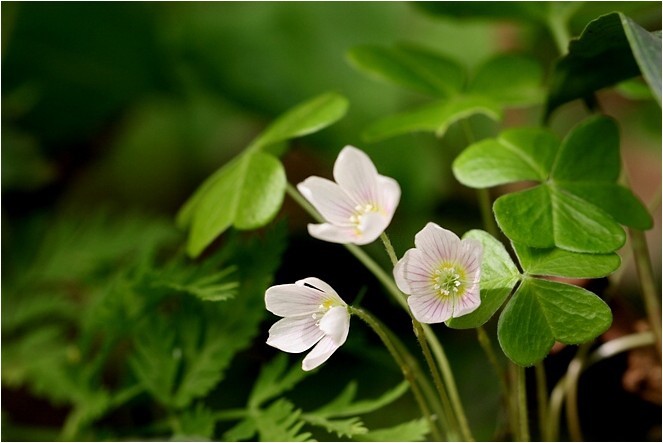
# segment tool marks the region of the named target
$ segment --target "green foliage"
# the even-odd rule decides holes
[[[166,262],[161,258],[177,238],[175,231],[161,220],[139,216],[117,217],[114,212],[103,211],[84,218],[65,216],[53,224],[25,277],[6,282],[3,299],[3,348],[3,384],[13,387],[26,387],[35,395],[71,408],[61,431],[63,439],[79,439],[94,422],[145,392],[150,402],[145,407],[180,411],[173,425],[174,434],[182,436],[211,437],[215,420],[201,404],[191,408],[193,400],[204,398],[219,382],[236,354],[251,343],[265,314],[263,297],[279,262],[284,242],[283,227],[270,229],[265,239],[229,237],[227,244],[198,264],[178,255]],[[71,264],[68,274],[59,262],[64,256]],[[105,382],[110,376],[116,381],[109,385]],[[226,281],[231,274],[235,281]]]
[[[291,389],[307,375],[299,366],[287,367],[287,359],[283,354],[279,355],[263,367],[250,393],[244,418],[224,434],[224,438],[231,441],[249,440],[257,434],[261,441],[308,441],[312,435],[307,432],[301,432],[304,425],[308,424],[323,429],[328,433],[338,436],[356,439],[369,433],[359,415],[376,411],[395,401],[407,391],[409,386],[405,381],[377,398],[354,401],[358,385],[352,381],[331,401],[311,412],[303,412],[291,402],[281,396]],[[416,435],[420,438],[428,432],[428,423],[417,426],[413,423],[403,424],[402,430],[397,426],[401,435]]]
[[[399,45],[394,47],[362,46],[354,48],[348,53],[349,60],[358,69],[374,77],[432,97],[437,100],[412,110],[386,117],[371,124],[362,135],[368,141],[375,141],[415,131],[433,132],[439,137],[443,136],[449,126],[460,120],[476,114],[483,114],[495,120],[500,120],[504,107],[532,105],[542,101],[541,81],[543,72],[538,63],[528,57],[517,55],[499,55],[484,62],[469,80],[465,69],[456,62],[427,50],[409,45]]]
[[[454,328],[474,328],[480,326],[490,319],[504,303],[516,287],[515,292],[500,315],[498,323],[498,338],[504,353],[514,362],[523,366],[530,366],[544,359],[555,341],[570,344],[579,344],[597,337],[610,326],[612,319],[610,308],[595,294],[576,286],[540,279],[536,275],[552,275],[564,277],[602,277],[616,270],[621,261],[616,254],[580,254],[558,249],[540,250],[513,245],[524,272],[520,273],[502,244],[484,231],[474,230],[467,233],[463,238],[472,238],[481,242],[484,252],[481,271],[481,306],[472,313],[446,321],[447,326]]]
[[[567,344],[579,344],[593,339],[607,330],[613,320],[610,309],[600,298],[588,291],[575,286],[544,280],[527,278],[522,281],[520,286],[503,311],[498,322],[498,338],[503,351],[512,360],[522,366],[530,366],[543,359],[556,341]]]
[[[357,435],[354,439],[357,441],[375,441],[373,442],[388,441],[398,442],[407,441],[426,441],[429,430],[428,422],[422,418],[399,424],[389,428],[373,430],[363,434]]]
[[[652,224],[651,216],[631,191],[617,183],[621,166],[617,125],[611,120],[601,116],[589,118],[577,125],[560,144],[547,129],[514,129],[505,131],[496,139],[484,140],[471,146],[458,156],[453,165],[454,174],[460,182],[468,186],[480,188],[524,180],[540,181],[538,186],[502,196],[494,202],[495,217],[501,229],[513,242],[536,248],[559,248],[574,252],[611,253],[623,245],[625,234],[619,223],[640,229],[649,229]]]
[[[568,54],[557,63],[554,70],[546,106],[546,114],[550,115],[557,107],[569,101],[579,98],[587,98],[600,89],[614,85],[622,81],[642,74],[647,82],[660,106],[661,103],[661,34],[650,33],[621,13],[612,13],[600,17],[589,23],[579,38],[571,41]]]
[[[286,178],[283,166],[275,156],[262,150],[276,144],[317,131],[335,122],[345,114],[347,107],[347,100],[336,94],[328,93],[314,98],[293,108],[277,119],[240,154],[209,177],[183,206],[177,216],[177,222],[180,227],[190,229],[187,250],[190,256],[196,257],[216,238],[231,226],[240,229],[254,229],[265,225],[272,220],[280,208],[284,197],[286,186]]]

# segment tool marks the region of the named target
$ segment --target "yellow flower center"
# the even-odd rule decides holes
[[[443,263],[433,272],[432,279],[433,287],[437,290],[440,297],[445,298],[452,296],[454,297],[463,294],[465,290],[465,273],[463,269],[455,264],[451,263]]]

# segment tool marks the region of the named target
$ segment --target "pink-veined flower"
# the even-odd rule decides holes
[[[268,288],[265,295],[266,308],[271,312],[284,318],[278,321],[270,328],[267,344],[288,353],[301,353],[313,347],[301,363],[304,371],[312,370],[323,363],[346,341],[349,330],[350,316],[347,305],[330,285],[317,278],[310,277],[298,281],[294,284],[279,285]]]
[[[394,179],[378,174],[376,167],[365,153],[353,146],[346,146],[340,153],[334,165],[333,174],[335,182],[321,177],[309,177],[297,186],[302,195],[310,202],[326,221],[325,223],[307,225],[310,235],[321,240],[343,244],[350,243],[361,245],[370,243],[379,237],[390,223],[400,199],[400,187]]]
[[[483,249],[478,241],[471,239],[460,240],[454,233],[433,223],[428,223],[415,237],[415,248],[409,249],[394,268],[394,276],[398,287],[405,293],[410,295],[407,300],[414,317],[422,323],[438,323],[470,313],[479,307],[481,301],[479,289],[480,271]]]

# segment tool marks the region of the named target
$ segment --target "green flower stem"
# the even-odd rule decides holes
[[[548,434],[547,429],[548,410],[547,412],[548,404],[547,383],[544,362],[540,362],[535,365],[536,386],[538,410],[539,432],[542,439]]]
[[[517,399],[518,411],[518,441],[525,442],[530,442],[530,437],[527,408],[526,379],[525,368],[514,364],[514,368],[516,377],[516,388],[515,390]]]
[[[577,404],[577,393],[578,381],[587,357],[591,343],[585,343],[580,345],[577,353],[573,360],[569,363],[567,370],[567,381],[565,384],[565,393],[566,399],[565,403],[567,424],[570,436],[572,441],[581,441],[583,440]]]
[[[484,227],[486,231],[496,238],[499,236],[499,231],[493,214],[490,193],[489,189],[485,188],[477,189],[477,197]],[[461,124],[466,140],[468,146],[474,143],[475,139],[469,119],[466,118],[462,120]]]
[[[426,362],[433,378],[434,384],[442,404],[445,416],[448,418],[449,424],[454,431],[460,431],[458,421],[455,415],[449,399],[449,397],[441,378],[440,373],[436,365],[429,347],[421,324],[413,318],[412,321],[415,335],[421,347]],[[472,441],[471,436],[463,435],[466,441]]]
[[[553,15],[547,20],[547,24],[550,31],[552,35],[558,50],[561,56],[565,56],[568,51],[568,46],[570,39],[570,35],[566,23],[566,19],[558,15]]]
[[[654,280],[652,265],[644,232],[636,229],[629,229],[634,259],[641,286],[642,293],[649,322],[656,340],[658,355],[661,359],[661,316],[659,300],[661,295],[657,290]]]
[[[386,347],[400,368],[405,378],[409,383],[414,396],[420,408],[422,413],[428,420],[433,437],[438,441],[443,439],[436,421],[433,417],[416,380],[423,378],[418,374],[420,371],[409,363],[415,360],[409,356],[405,359],[399,350],[403,351],[404,347],[396,345],[393,340],[395,336],[378,320],[365,310],[353,307],[349,307],[349,312],[355,315],[365,322],[378,336]]]

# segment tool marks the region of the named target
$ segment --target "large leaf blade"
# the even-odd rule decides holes
[[[498,337],[503,350],[510,359],[521,366],[530,366],[545,358],[555,341],[559,341],[566,344],[579,344],[596,338],[610,326],[612,319],[610,308],[596,295],[582,288],[552,281],[528,278],[524,280],[504,310],[498,323]]]

